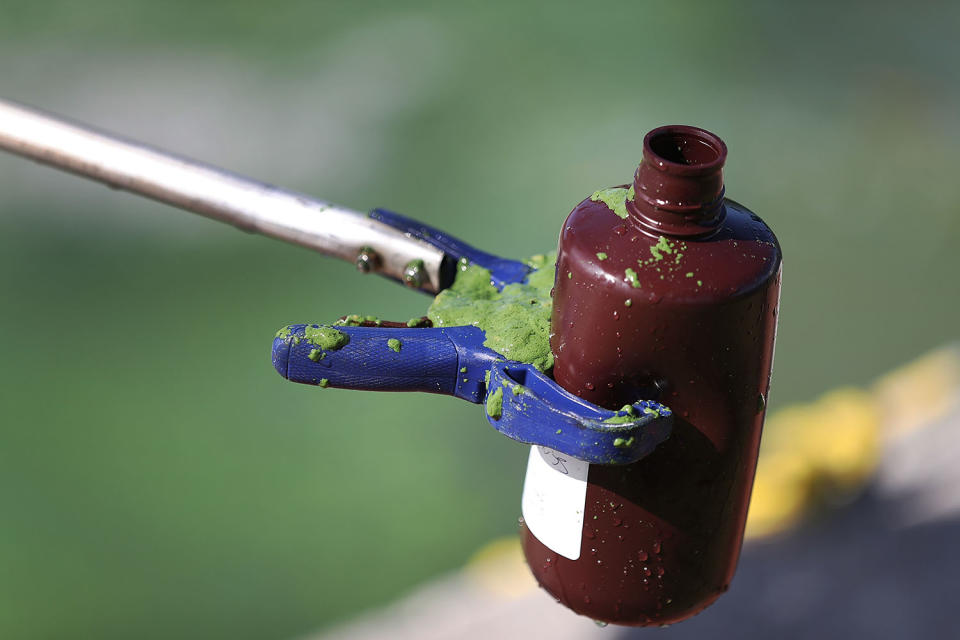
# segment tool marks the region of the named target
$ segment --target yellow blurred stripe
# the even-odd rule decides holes
[[[960,346],[949,345],[935,350],[880,378],[873,387],[875,398],[884,416],[884,430],[890,437],[896,437],[941,418],[952,408],[960,391]]]
[[[960,348],[948,346],[936,350],[882,377],[870,391],[847,387],[828,392],[812,403],[788,407],[769,416],[766,423],[746,529],[747,538],[767,536],[788,529],[817,507],[849,500],[870,480],[879,463],[883,442],[914,430],[943,416],[954,406],[960,393]]]

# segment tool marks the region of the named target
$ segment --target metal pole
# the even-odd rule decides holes
[[[444,253],[434,247],[358,212],[319,201],[306,196],[128,141],[4,100],[0,98],[0,148],[36,161],[236,226],[242,230],[270,236],[346,260],[430,292],[438,292],[440,285],[440,268]],[[423,262],[419,276],[411,275],[411,263]]]

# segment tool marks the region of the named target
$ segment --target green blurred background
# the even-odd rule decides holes
[[[552,249],[565,214],[593,189],[627,181],[638,161],[643,133],[663,123],[697,124],[717,133],[728,142],[727,193],[757,211],[777,232],[787,258],[772,407],[802,400],[839,384],[859,384],[956,335],[960,324],[959,181],[953,176],[960,139],[960,4],[756,3],[602,2],[571,4],[380,2],[0,2],[0,92],[12,98],[361,210],[381,205],[420,218],[503,255],[517,257]],[[283,638],[317,629],[388,601],[429,577],[458,567],[486,540],[515,531],[526,450],[491,431],[478,408],[447,397],[329,391],[286,384],[268,363],[273,332],[289,322],[328,321],[348,312],[402,319],[422,313],[428,301],[380,278],[360,276],[349,266],[3,155],[0,174],[0,638]]]

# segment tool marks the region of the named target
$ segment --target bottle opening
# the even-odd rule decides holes
[[[663,159],[677,164],[692,165],[709,163],[719,158],[719,152],[709,145],[706,141],[696,137],[673,134],[667,134],[651,140],[651,147],[655,154]]]
[[[683,167],[686,171],[708,171],[722,166],[726,156],[726,147],[722,140],[705,130],[688,126],[674,125],[657,128],[649,133],[644,142],[645,156],[659,167],[666,170]]]

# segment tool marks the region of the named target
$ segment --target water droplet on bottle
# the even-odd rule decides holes
[[[584,385],[587,390],[594,390],[595,388],[594,384],[591,382],[586,382],[585,385]]]
[[[654,553],[658,554],[661,553],[661,543],[659,540],[655,540],[653,544],[653,549]]]
[[[638,558],[640,561],[644,561],[648,560],[648,554],[645,550],[640,550],[638,553]]]
[[[622,520],[618,518],[615,518],[613,521],[613,525],[616,527],[618,527],[622,525]]]
[[[643,569],[644,575],[648,577],[652,575],[652,571],[646,566],[644,566]]]
[[[589,595],[584,595],[583,598],[584,603],[589,604],[591,603],[591,599]]]

